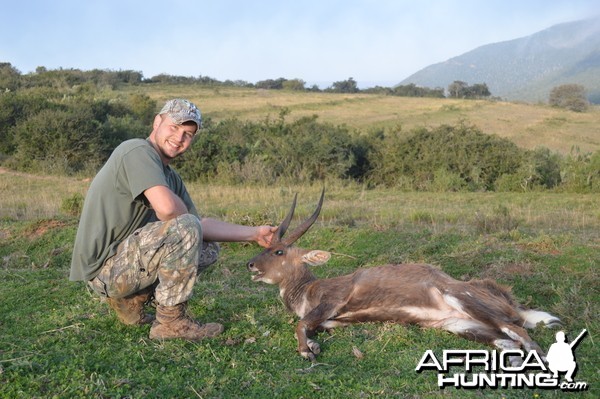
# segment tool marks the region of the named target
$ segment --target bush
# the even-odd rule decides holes
[[[450,172],[443,168],[441,168],[434,172],[433,180],[430,185],[430,191],[439,192],[452,192],[463,191],[466,186],[465,180],[460,177],[457,173]]]
[[[243,122],[235,118],[222,121],[215,125],[210,119],[205,119],[203,123],[204,127],[200,134],[196,136],[192,145],[185,154],[174,161],[173,165],[185,180],[213,180],[217,177],[219,170],[223,170],[223,165],[230,165],[236,162],[243,162],[251,146],[255,144],[253,122]]]
[[[17,90],[20,85],[21,77],[19,71],[9,63],[4,62],[0,62],[0,92],[7,91],[12,91]]]
[[[11,155],[16,149],[17,142],[14,138],[14,132],[15,126],[45,109],[54,109],[58,106],[51,102],[52,95],[45,90],[43,91],[38,90],[33,92],[23,93],[12,92],[6,93],[0,93],[0,153],[7,155]]]
[[[79,216],[82,210],[84,201],[84,197],[81,193],[76,193],[71,196],[63,199],[61,203],[60,210],[65,213],[72,216]]]
[[[538,148],[526,155],[525,167],[530,171],[531,181],[533,185],[549,189],[558,186],[561,181],[560,171],[561,165],[560,160],[560,156],[546,148]]]
[[[475,127],[460,124],[456,126],[441,126],[431,130],[424,128],[417,129],[407,138],[398,138],[395,134],[383,139],[377,145],[377,150],[372,153],[371,163],[374,171],[370,177],[374,183],[392,186],[399,176],[407,176],[411,178],[418,189],[428,189],[435,178],[435,173],[443,170],[449,174],[443,178],[462,179],[462,184],[458,185],[453,181],[453,189],[461,189],[465,187],[471,190],[492,190],[495,182],[501,175],[514,173],[521,165],[525,152],[508,140],[485,134]],[[441,174],[438,179],[442,179]]]
[[[355,165],[355,158],[353,141],[346,128],[329,124],[318,123],[316,116],[302,118],[289,125],[283,127],[276,132],[278,140],[272,140],[269,146],[264,146],[267,163],[282,176],[292,180],[307,181],[322,180],[327,177],[339,179],[349,178],[351,168]]]
[[[316,117],[302,118],[292,123],[286,123],[284,117],[286,112],[284,111],[276,121],[266,120],[261,122],[243,121],[232,119],[222,121],[215,125],[209,122],[186,154],[175,161],[174,165],[184,178],[208,180],[222,178],[229,182],[252,182],[271,183],[276,179],[282,179],[298,182],[309,182],[328,178],[345,179],[358,176],[365,167],[366,158],[363,147],[353,139],[346,128],[316,122]],[[359,164],[357,159],[364,163]]]
[[[592,154],[587,154],[571,153],[563,163],[563,168],[561,172],[561,188],[566,191],[571,192],[586,193],[591,192],[596,193],[600,193],[600,150]]]
[[[147,120],[151,108],[155,108],[155,102],[142,96],[133,96],[131,103],[127,101],[95,99],[86,94],[80,94],[69,97],[56,98],[57,92],[44,88],[24,91],[18,94],[8,93],[0,94],[0,154],[7,166],[20,170],[61,174],[72,174],[93,169],[104,162],[116,146],[123,141],[135,137],[145,137],[149,133],[150,125]]]
[[[561,156],[545,148],[539,148],[535,150],[527,152],[522,164],[515,173],[501,176],[495,183],[495,189],[498,191],[535,191],[545,189],[551,189],[557,187],[561,182]]]
[[[225,120],[215,123],[205,118],[204,128],[185,155],[172,164],[186,180],[218,180],[234,184],[272,184],[278,180],[300,183],[322,180],[351,181],[363,183],[368,187],[383,185],[400,190],[469,191],[482,190],[519,191],[554,189],[581,192],[600,192],[600,154],[573,154],[565,158],[544,148],[526,152],[508,140],[484,133],[475,127],[464,124],[415,129],[407,136],[391,129],[368,132],[353,132],[343,125],[320,123],[315,116],[304,117],[290,123],[285,120],[290,110],[282,108],[277,118],[259,121]],[[107,86],[139,83],[140,74],[132,71],[119,72],[66,70],[48,71],[43,68],[24,78],[8,64],[0,64],[0,80],[18,78],[19,84],[16,91],[0,92],[0,163],[18,170],[59,174],[94,174],[120,142],[131,138],[148,136],[156,110],[156,102],[144,94],[114,95]],[[411,85],[397,88],[400,95],[430,95]],[[557,99],[582,91],[577,87],[561,87],[554,92]],[[352,78],[335,85],[337,89],[352,91],[355,83]],[[302,81],[280,79],[285,84],[302,86]],[[194,78],[177,79],[181,83],[194,83]],[[443,106],[452,112],[454,106]]]
[[[136,94],[131,96],[129,102],[129,107],[134,117],[142,124],[146,127],[146,131],[151,126],[156,112],[157,105],[155,100],[152,100],[149,96],[140,94]]]
[[[90,110],[81,109],[77,110],[65,108],[56,110],[43,110],[15,127],[15,136],[17,144],[16,151],[13,158],[14,164],[20,169],[32,171],[48,170],[48,168],[55,168],[57,173],[73,173],[85,167],[86,163],[99,157],[104,153],[101,138],[96,132],[97,124],[92,118]]]
[[[501,192],[514,192],[527,191],[526,178],[518,173],[512,174],[504,174],[497,179],[494,185],[494,191]]]

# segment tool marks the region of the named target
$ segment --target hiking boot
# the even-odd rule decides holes
[[[154,286],[150,286],[138,292],[122,298],[113,298],[107,297],[106,301],[112,309],[116,312],[117,316],[121,322],[127,325],[140,325],[149,324],[153,322],[155,318],[152,314],[145,313],[144,308],[146,304],[153,300],[154,292]]]
[[[210,323],[202,324],[192,319],[186,315],[186,304],[182,303],[174,306],[165,306],[157,305],[156,319],[151,327],[149,335],[150,339],[172,339],[179,338],[192,341],[198,341],[207,338],[211,338],[216,336],[223,332],[224,328],[220,323]]]

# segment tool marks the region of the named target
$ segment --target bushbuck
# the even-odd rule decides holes
[[[549,327],[560,325],[560,319],[545,312],[526,309],[514,300],[508,288],[503,287],[488,279],[484,280],[458,281],[430,264],[394,264],[358,269],[352,274],[325,279],[317,279],[310,270],[309,266],[319,265],[329,261],[330,253],[325,251],[301,249],[292,245],[313,225],[319,214],[323,203],[324,190],[316,209],[312,215],[284,238],[294,212],[297,195],[288,214],[278,227],[270,246],[247,263],[247,268],[253,274],[251,280],[279,286],[280,294],[287,308],[300,318],[295,330],[300,356],[313,361],[320,352],[320,345],[311,338],[318,332],[353,323],[387,321],[443,329],[469,339],[491,345],[502,350],[511,349],[535,350],[544,359],[544,352],[528,335],[525,328],[533,328],[540,322]],[[513,367],[522,364],[520,356],[512,356],[508,358]]]

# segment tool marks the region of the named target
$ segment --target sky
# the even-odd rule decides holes
[[[394,85],[427,66],[447,60],[483,45],[521,38],[560,23],[600,16],[600,0],[292,0],[0,0],[0,62],[7,62],[24,74],[34,72],[39,65],[49,69],[98,69],[140,71],[146,79],[161,74],[198,77],[206,76],[219,80],[241,80],[253,83],[268,79],[302,79],[308,87],[316,84],[323,89],[335,82],[354,78],[360,88]]]

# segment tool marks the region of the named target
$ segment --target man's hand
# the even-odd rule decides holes
[[[278,227],[264,225],[256,227],[257,231],[257,237],[255,240],[259,245],[266,248],[269,247],[273,240],[273,236]]]

